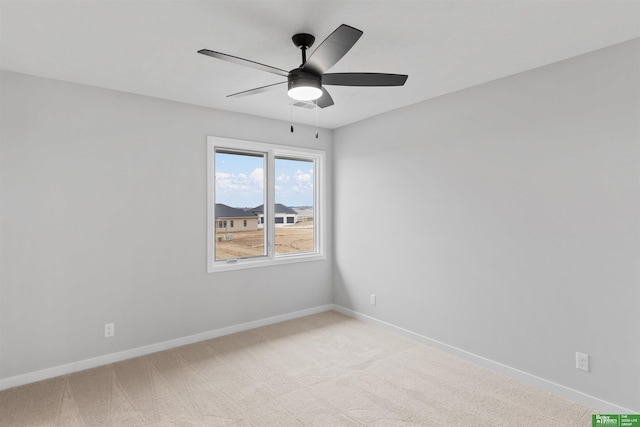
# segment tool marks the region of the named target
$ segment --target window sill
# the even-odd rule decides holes
[[[255,258],[243,258],[226,261],[221,261],[210,263],[208,266],[208,273],[224,272],[228,271],[276,266],[295,263],[317,261],[324,260],[327,258],[325,254],[314,253],[302,255],[298,254],[294,255],[284,255],[274,258],[263,257]]]

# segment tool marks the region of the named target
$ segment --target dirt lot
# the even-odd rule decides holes
[[[263,230],[249,231],[227,233],[216,233],[216,260],[221,260],[242,257],[259,256],[264,254],[263,235]],[[293,226],[279,227],[275,229],[275,246],[276,254],[281,254],[297,252],[307,252],[313,250],[313,222],[309,221]]]

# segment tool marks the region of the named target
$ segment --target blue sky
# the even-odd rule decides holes
[[[216,203],[222,203],[234,207],[254,207],[263,204],[264,172],[263,158],[243,155],[220,153],[216,153],[215,158],[216,190]],[[276,203],[281,203],[287,206],[311,206],[313,202],[313,162],[284,159],[275,159],[275,177]]]

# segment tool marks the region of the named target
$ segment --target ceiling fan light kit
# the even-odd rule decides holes
[[[300,69],[295,69],[290,72],[288,78],[288,94],[293,100],[310,101],[318,99],[322,95],[321,82],[321,78],[311,73],[305,72]]]

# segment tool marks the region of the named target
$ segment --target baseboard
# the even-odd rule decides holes
[[[266,318],[226,327],[145,346],[84,360],[11,377],[4,379],[0,379],[0,390],[6,389],[52,378],[133,358],[150,354],[223,336],[281,322],[333,310],[333,304],[329,304]]]
[[[553,382],[489,359],[430,338],[364,314],[352,310],[339,305],[334,304],[332,309],[348,316],[383,327],[410,338],[477,364],[553,394],[594,409],[599,413],[618,414],[635,414],[639,412],[615,404]]]

